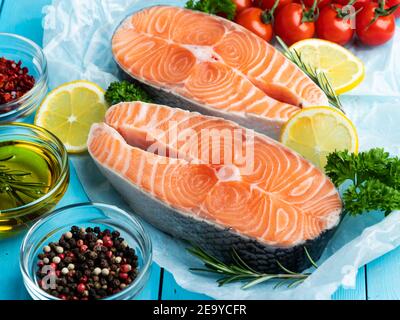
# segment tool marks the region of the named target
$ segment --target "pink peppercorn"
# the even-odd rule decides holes
[[[128,274],[123,272],[119,274],[120,279],[126,280],[127,278],[128,280]]]
[[[125,265],[121,265],[120,269],[122,273],[127,273],[131,271],[132,269],[131,265],[127,264],[123,264]]]
[[[77,290],[79,293],[83,293],[86,289],[86,288],[85,284],[81,283],[77,286]]]

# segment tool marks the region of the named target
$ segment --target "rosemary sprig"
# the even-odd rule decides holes
[[[313,82],[317,84],[326,95],[331,105],[343,111],[342,105],[339,97],[336,93],[331,84],[325,73],[325,72],[316,69],[303,61],[300,54],[295,50],[291,50],[280,37],[277,36],[276,38],[283,50],[283,54],[290,60],[300,68],[305,73],[310,77]]]
[[[39,198],[46,193],[41,189],[47,188],[46,184],[42,183],[31,182],[23,181],[23,178],[32,174],[21,170],[14,170],[9,168],[5,165],[0,164],[0,193],[6,193],[13,202],[14,206],[16,207],[24,205]],[[14,157],[12,156],[1,159],[0,158],[0,162],[6,162],[12,159]],[[23,195],[32,201],[25,201],[22,197]]]
[[[276,261],[278,265],[282,270],[283,274],[270,274],[257,272],[246,263],[238,254],[236,250],[232,249],[232,256],[233,262],[229,264],[224,263],[207,253],[202,249],[198,247],[193,247],[188,249],[187,249],[191,254],[201,260],[204,264],[204,268],[191,268],[190,270],[194,272],[202,272],[220,275],[221,276],[216,282],[221,286],[236,282],[244,282],[242,289],[247,289],[264,282],[276,281],[275,289],[285,285],[289,288],[295,287],[304,282],[312,273],[296,273],[286,268],[278,261]],[[316,268],[318,268],[318,266],[311,257],[307,249],[304,246],[305,253],[311,264]]]

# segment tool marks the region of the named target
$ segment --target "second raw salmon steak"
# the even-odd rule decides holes
[[[157,102],[232,120],[242,125],[268,135],[276,139],[279,135],[282,125],[295,113],[303,107],[328,105],[327,96],[300,69],[272,46],[246,29],[225,19],[177,7],[163,6],[154,6],[135,13],[126,19],[115,32],[112,42],[112,49],[115,60],[126,73],[136,80],[146,85],[153,94]]]
[[[280,272],[277,260],[287,268],[297,272],[309,266],[303,247],[307,248],[314,259],[318,259],[340,220],[342,204],[339,194],[329,179],[318,169],[299,155],[270,138],[226,120],[170,107],[139,102],[124,103],[111,107],[107,113],[105,123],[93,125],[88,142],[88,149],[99,168],[135,211],[154,226],[176,237],[196,244],[223,260],[229,260],[233,247],[251,267],[264,272]]]

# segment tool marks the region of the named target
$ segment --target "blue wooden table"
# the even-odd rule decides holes
[[[339,300],[355,300],[400,299],[400,248],[377,260],[361,269],[358,276],[356,289],[352,290],[339,289],[332,298]],[[49,4],[52,0],[0,0],[0,32],[8,32],[20,34],[31,39],[41,45],[43,32],[41,23],[43,14],[42,10],[43,6]],[[19,248],[23,235],[13,238],[0,241],[0,282],[2,286],[0,293],[0,299],[28,299],[29,297],[24,287],[19,269]],[[177,285],[171,273],[153,264],[151,279],[139,299],[157,299],[168,300],[191,299],[206,299],[206,296],[186,291]],[[67,193],[61,202],[60,206],[73,203],[84,202],[88,200],[74,170],[71,165],[71,183]]]

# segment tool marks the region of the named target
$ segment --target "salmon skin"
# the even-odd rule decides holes
[[[133,102],[115,105],[108,110],[104,123],[92,125],[88,141],[88,150],[98,167],[138,215],[159,229],[175,237],[189,241],[200,246],[221,260],[229,261],[232,248],[253,268],[263,272],[281,272],[276,260],[297,273],[310,265],[304,253],[305,246],[314,259],[318,259],[340,220],[342,204],[339,194],[329,179],[317,168],[297,154],[274,140],[227,120],[160,105]]]
[[[124,20],[115,32],[112,41],[112,50],[115,61],[129,77],[145,85],[157,102],[235,121],[243,126],[254,129],[275,139],[279,136],[283,124],[303,107],[328,105],[328,100],[323,91],[296,66],[272,46],[246,29],[223,18],[172,6],[154,6],[138,11]]]

